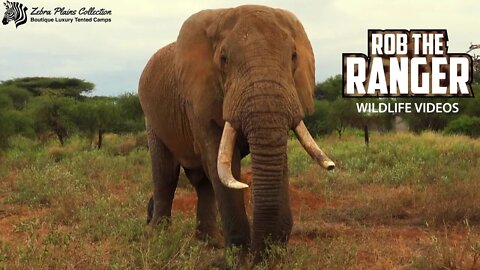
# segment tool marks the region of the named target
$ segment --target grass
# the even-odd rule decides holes
[[[360,268],[449,269],[478,269],[480,265],[480,197],[480,141],[460,136],[446,136],[430,132],[417,135],[407,133],[389,134],[372,134],[369,148],[363,144],[363,139],[353,131],[338,139],[335,135],[317,140],[319,145],[338,164],[334,172],[326,172],[313,163],[296,140],[290,140],[288,146],[289,170],[291,175],[292,203],[295,223],[290,243],[286,246],[273,246],[267,259],[254,269],[356,269]],[[144,134],[119,136],[108,134],[105,138],[103,149],[97,150],[86,140],[78,137],[70,139],[63,148],[52,141],[44,144],[20,137],[14,139],[14,147],[0,157],[0,269],[210,269],[224,267],[224,251],[210,248],[194,237],[195,219],[194,192],[181,175],[182,183],[178,188],[171,227],[162,226],[152,231],[145,227],[146,206],[151,190],[149,154],[146,148]],[[227,252],[227,265],[236,266],[235,256]],[[247,168],[250,162],[248,158],[241,162]]]

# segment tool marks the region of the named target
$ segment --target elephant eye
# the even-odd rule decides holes
[[[227,64],[228,60],[226,55],[223,53],[222,53],[220,57],[220,61],[222,65],[223,65]]]
[[[291,59],[292,57],[292,61],[296,61],[297,57],[297,53],[295,50],[292,54]]]

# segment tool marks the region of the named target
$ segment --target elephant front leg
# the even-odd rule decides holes
[[[153,191],[153,196],[149,202],[147,212],[147,222],[151,225],[158,225],[163,220],[169,222],[171,215],[171,210],[175,191],[177,186],[180,166],[177,161],[168,149],[158,137],[154,133],[151,129],[147,127],[148,135],[148,142],[151,155],[152,167]]]
[[[196,237],[206,242],[214,247],[223,247],[223,237],[217,225],[217,212],[214,192],[210,181],[206,176],[202,169],[198,169],[194,170],[190,169],[185,169],[186,175],[196,191],[198,199],[197,204],[197,216]]]
[[[233,246],[240,246],[245,249],[250,246],[250,231],[248,219],[246,213],[244,201],[244,195],[242,190],[235,190],[225,187],[220,181],[218,177],[218,173],[215,165],[215,172],[217,175],[212,180],[218,207],[221,215],[226,247]],[[233,163],[238,163],[238,166],[232,165],[233,176],[238,179],[240,179],[240,157],[238,151],[236,151],[234,161]]]
[[[244,195],[242,190],[235,190],[224,186],[220,181],[217,169],[217,164],[218,148],[221,136],[221,131],[216,130],[215,135],[210,135],[208,138],[209,142],[205,144],[212,147],[205,149],[206,157],[204,160],[205,166],[212,184],[214,190],[218,208],[221,216],[224,238],[225,247],[239,246],[246,250],[250,245],[250,231],[248,219],[246,213],[244,201]],[[232,162],[232,172],[234,177],[240,180],[240,153],[237,148],[235,150]]]

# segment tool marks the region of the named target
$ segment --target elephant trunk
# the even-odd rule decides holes
[[[265,248],[266,242],[270,241],[278,241],[282,239],[283,225],[285,220],[290,221],[290,216],[284,217],[285,207],[289,208],[288,187],[288,174],[286,170],[287,160],[286,156],[289,127],[287,118],[278,115],[264,114],[260,114],[253,118],[250,125],[248,123],[244,129],[249,143],[252,162],[252,170],[253,180],[252,185],[253,207],[252,248],[257,252],[262,252]]]

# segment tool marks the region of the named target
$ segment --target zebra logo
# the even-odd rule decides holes
[[[25,24],[27,21],[27,7],[26,7],[22,4],[18,2],[10,2],[7,0],[8,1],[4,4],[6,8],[6,12],[5,13],[2,21],[3,25],[7,25],[9,22],[13,20],[15,22],[16,28],[21,25]]]

